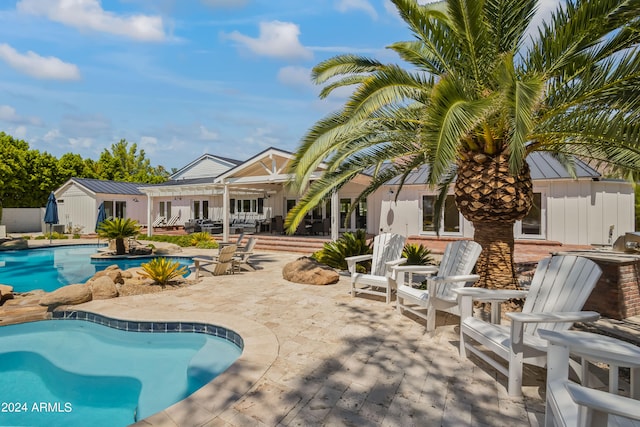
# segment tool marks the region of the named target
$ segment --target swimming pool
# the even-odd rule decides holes
[[[241,337],[226,328],[198,323],[186,323],[130,322],[111,319],[89,313],[71,312],[76,317],[88,320],[51,320],[0,327],[0,425],[95,426],[115,427],[128,425],[158,412],[183,399],[210,381],[229,367],[241,355],[243,344]],[[93,322],[108,324],[114,327],[104,326]],[[65,317],[69,313],[58,313]]]
[[[41,289],[48,292],[69,284],[84,283],[97,272],[103,270],[109,266],[116,264],[122,269],[137,267],[152,258],[118,259],[111,259],[97,260],[89,257],[96,253],[100,245],[74,245],[40,248],[14,251],[0,252],[0,283],[13,286],[15,292],[26,292],[37,289]],[[182,265],[187,266],[191,263],[190,258],[171,257]]]

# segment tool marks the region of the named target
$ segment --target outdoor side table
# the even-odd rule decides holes
[[[419,274],[428,276],[438,272],[438,267],[433,265],[400,265],[392,267],[392,269],[396,277],[396,282],[398,286],[404,285],[406,282],[409,286],[413,284],[413,274]],[[409,281],[405,282],[405,274],[408,274],[408,280]]]

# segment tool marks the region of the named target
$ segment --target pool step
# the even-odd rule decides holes
[[[323,248],[323,244],[331,240],[326,236],[307,237],[299,236],[273,235],[267,234],[254,234],[257,239],[255,250],[290,252],[304,254],[310,254]],[[237,235],[231,235],[229,241],[236,241]],[[251,235],[246,234],[243,240],[244,244]],[[216,240],[222,240],[217,235]]]

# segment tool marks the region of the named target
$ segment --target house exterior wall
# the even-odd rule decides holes
[[[548,183],[549,192],[547,199],[547,239],[569,244],[591,245],[589,244],[604,245],[609,244],[609,227],[614,226],[612,241],[618,236],[630,231],[634,231],[635,224],[634,217],[634,192],[631,184],[621,181],[568,181],[556,182],[552,181]]]
[[[624,181],[562,180],[535,180],[534,191],[542,193],[542,222],[543,236],[530,238],[538,238],[570,244],[585,245],[606,245],[615,240],[617,236],[635,230],[634,193],[632,185]],[[384,186],[369,197],[368,233],[393,232],[408,236],[415,235],[434,235],[422,231],[422,196],[426,194],[435,194],[435,190],[429,190],[427,186],[404,186],[396,200],[397,186]],[[473,238],[473,225],[461,217],[459,233],[443,233],[440,235]],[[514,229],[516,238],[528,238],[519,233],[519,228],[517,223]],[[613,225],[614,231],[611,242],[609,240],[609,230]]]
[[[73,183],[60,191],[56,193],[58,205],[59,222],[65,226],[65,231],[69,229],[83,233],[94,233],[96,224],[98,206],[102,201],[126,202],[126,217],[137,221],[141,224],[146,224],[146,205],[144,196],[103,194],[93,194],[77,184]]]
[[[97,208],[99,203],[97,203],[94,195],[75,183],[72,183],[60,192],[56,192],[56,196],[58,208],[59,223],[65,225],[65,232],[70,225],[73,228],[80,229],[80,233],[92,233],[94,232],[97,215]]]
[[[212,158],[204,158],[194,164],[189,168],[172,177],[176,180],[183,179],[199,178],[208,177],[215,177],[225,172],[231,168],[230,164],[222,162]]]

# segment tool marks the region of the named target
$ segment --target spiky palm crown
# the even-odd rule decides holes
[[[456,164],[480,153],[490,157],[507,156],[510,174],[516,175],[522,171],[526,157],[531,151],[548,151],[572,171],[572,155],[612,165],[620,171],[640,171],[639,123],[640,87],[640,58],[638,54],[640,35],[639,0],[568,0],[528,41],[528,28],[535,10],[536,0],[454,0],[421,6],[414,0],[392,0],[415,37],[412,41],[398,42],[389,46],[408,65],[409,69],[354,55],[341,55],[322,62],[314,68],[312,77],[316,83],[325,85],[320,96],[325,97],[337,88],[354,85],[354,92],[341,110],[318,121],[302,139],[291,166],[296,178],[292,185],[303,193],[302,201],[288,214],[287,225],[293,229],[310,209],[362,172],[372,173],[371,183],[359,197],[364,199],[392,177],[401,176],[401,184],[410,171],[424,164],[430,165],[426,184],[439,186],[443,195],[456,174]],[[320,179],[309,183],[311,175],[321,163],[327,167]]]

